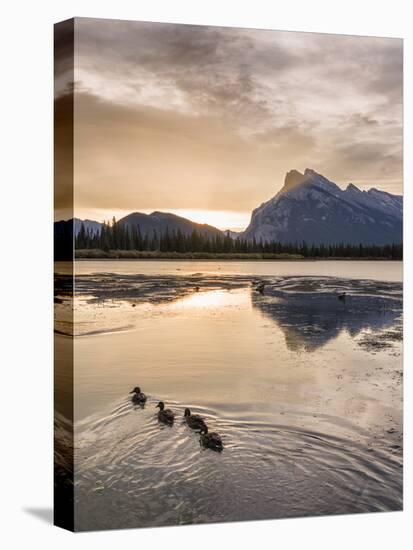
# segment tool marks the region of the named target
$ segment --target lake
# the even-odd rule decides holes
[[[163,261],[76,261],[75,327],[66,322],[70,305],[63,290],[56,308],[56,347],[61,350],[74,333],[75,425],[75,476],[76,529],[83,530],[398,510],[402,509],[402,262],[361,261],[263,262]],[[218,454],[199,446],[199,436],[182,423],[185,406],[204,417],[211,430],[221,433],[225,450]],[[161,399],[177,416],[172,429],[158,424],[155,406]],[[128,392],[138,384],[149,397],[144,409],[133,405]],[[56,264],[58,294],[68,272],[68,265]],[[256,292],[257,279],[266,284],[263,293]],[[64,392],[64,372],[56,381]]]
[[[401,282],[403,274],[403,263],[398,261],[347,261],[343,260],[339,261],[251,261],[176,261],[172,260],[154,261],[119,260],[115,261],[105,260],[98,260],[88,261],[76,261],[75,266],[76,273],[80,275],[84,274],[112,272],[122,274],[131,274],[138,273],[151,275],[156,274],[194,273],[201,272],[211,274],[242,274],[259,276],[272,275],[298,275],[309,276],[313,275],[330,276],[340,276],[355,279],[368,279]],[[66,270],[69,264],[57,263],[57,271]]]

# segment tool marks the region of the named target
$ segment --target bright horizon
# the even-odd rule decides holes
[[[150,214],[156,211],[161,212],[174,214],[200,224],[207,224],[215,227],[223,231],[227,230],[239,232],[245,230],[249,224],[251,219],[252,211],[248,212],[225,210],[195,209],[171,208],[158,208],[157,207],[142,209],[137,208],[125,209],[97,209],[77,208],[73,216],[79,219],[96,221],[101,223],[111,221],[114,217],[118,220],[134,212],[138,212],[146,214]],[[361,190],[367,190],[372,187],[361,184],[356,186]],[[268,200],[273,197],[267,197],[257,204],[255,208]],[[382,187],[374,186],[378,189],[384,191]],[[65,219],[69,219],[73,215],[69,214]],[[342,186],[339,188],[343,189],[349,184]]]
[[[56,196],[56,218],[64,219],[73,207],[77,217],[102,221],[137,211],[149,213],[155,210],[169,212],[223,229],[240,230],[248,225],[252,210],[275,195],[283,185],[285,174],[294,168],[302,173],[307,166],[344,188],[350,181],[363,190],[373,187],[396,194],[402,194],[402,43],[400,39],[123,21],[75,19],[74,116],[74,191],[70,185]],[[72,96],[59,83],[68,80],[64,73],[57,76],[56,109],[65,109]],[[62,56],[71,50],[62,48]]]

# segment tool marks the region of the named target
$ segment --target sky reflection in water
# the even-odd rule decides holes
[[[122,299],[100,292],[109,285],[102,273],[99,280],[78,281],[85,293],[76,304],[77,330],[84,335],[75,338],[75,403],[76,417],[78,524],[81,529],[195,522],[399,509],[401,505],[402,385],[401,346],[401,285],[341,280],[350,294],[343,305],[332,289],[338,281],[287,278],[268,285],[263,296],[253,290],[250,280],[205,280],[206,288],[194,278],[117,278],[114,285],[123,294],[133,286],[132,296]],[[178,421],[172,430],[163,430],[157,425],[154,406],[162,398],[181,418],[186,405],[205,416],[209,424],[223,434],[225,450],[220,458],[201,451],[197,439]],[[138,383],[150,397],[145,410],[134,410],[127,392]],[[377,349],[360,345],[366,335],[389,341],[389,346]],[[168,507],[164,510],[153,501],[154,490],[157,502],[167,499]],[[221,487],[212,493],[205,489],[205,478],[208,486]],[[96,501],[96,482],[104,486]],[[322,285],[324,291],[316,293],[312,285]],[[243,503],[234,508],[233,501]]]

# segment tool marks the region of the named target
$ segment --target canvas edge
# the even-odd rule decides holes
[[[55,215],[63,204],[68,220],[59,229],[54,231],[54,261],[65,261],[69,268],[65,282],[68,301],[68,321],[73,323],[73,301],[74,279],[73,247],[74,219],[73,211],[74,205],[73,197],[74,183],[73,179],[74,100],[74,18],[54,24],[54,203]],[[61,347],[56,346],[56,335],[55,333],[54,360],[54,506],[53,521],[54,525],[73,532],[75,528],[74,521],[74,439],[73,420],[74,416],[73,397],[73,357],[73,336],[62,336],[64,354]],[[55,300],[54,316],[57,321],[56,295],[57,291],[56,275],[54,288]],[[65,382],[63,386],[61,382],[64,373]]]

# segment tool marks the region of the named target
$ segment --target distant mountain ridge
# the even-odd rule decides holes
[[[139,227],[142,236],[146,235],[151,236],[155,230],[158,235],[163,234],[168,229],[169,233],[180,231],[184,235],[190,235],[195,231],[205,236],[223,235],[228,233],[207,224],[200,224],[174,214],[170,213],[156,211],[149,214],[134,212],[120,219],[117,223],[135,230]],[[78,235],[83,224],[85,230],[91,234],[100,233],[103,223],[87,219],[83,220],[76,218],[68,220],[55,222],[55,229],[57,224],[61,226],[65,225],[70,228],[74,221],[74,236]]]
[[[350,183],[344,191],[334,183],[311,169],[306,169],[303,175],[295,169],[287,173],[282,189],[271,199],[260,206],[253,211],[250,223],[246,230],[240,234],[240,238],[266,242],[276,241],[282,243],[306,242],[315,245],[340,243],[353,244],[375,244],[382,245],[402,242],[403,197],[372,188],[368,191],[362,191]]]
[[[250,224],[243,232],[222,231],[210,225],[197,223],[171,213],[155,211],[150,214],[134,212],[120,219],[118,223],[136,231],[138,227],[142,236],[153,236],[154,232],[159,236],[167,232],[181,232],[185,237],[195,232],[207,237],[230,235],[234,239],[242,239],[259,242],[278,242],[284,244],[305,243],[317,245],[342,243],[356,245],[361,244],[365,245],[372,244],[381,245],[402,243],[403,213],[403,197],[372,188],[364,192],[351,183],[344,190],[334,183],[311,169],[306,169],[303,174],[296,170],[287,172],[283,186],[273,198],[263,203],[252,212]],[[72,233],[77,236],[83,224],[86,231],[91,234],[100,233],[103,224],[89,219],[83,220],[76,218],[71,220],[55,222],[55,236]]]
[[[158,235],[165,233],[167,229],[170,233],[179,231],[185,236],[190,235],[195,231],[202,235],[211,237],[224,234],[223,232],[212,226],[205,224],[200,224],[174,214],[156,211],[150,214],[146,214],[138,212],[131,213],[118,221],[119,224],[136,230],[138,227],[142,235],[152,235],[155,230]]]

